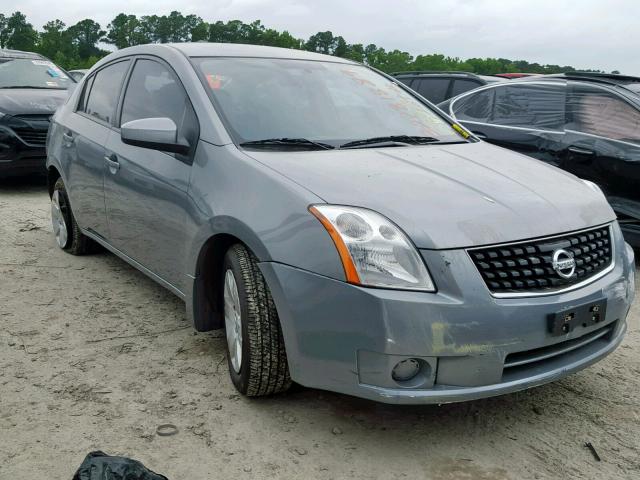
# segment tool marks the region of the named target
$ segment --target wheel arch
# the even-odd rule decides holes
[[[204,241],[199,249],[195,262],[193,285],[191,297],[192,309],[192,317],[194,328],[198,331],[208,331],[225,327],[221,300],[222,296],[222,268],[225,254],[231,246],[238,243],[243,245],[261,261],[270,259],[265,247],[254,234],[249,234],[241,229],[229,229],[212,234]]]
[[[58,169],[54,166],[49,166],[47,169],[47,180],[48,192],[50,199],[53,195],[53,193],[55,184],[59,178],[62,178],[62,176]]]

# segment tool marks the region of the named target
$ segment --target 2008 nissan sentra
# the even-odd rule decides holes
[[[264,47],[197,43],[132,47],[111,54],[94,66],[54,118],[47,148],[53,224],[58,246],[75,255],[101,244],[185,300],[188,316],[198,331],[226,328],[230,377],[237,390],[251,397],[285,391],[291,382],[391,403],[443,403],[507,393],[556,380],[600,360],[621,343],[634,290],[634,253],[624,242],[615,215],[597,186],[535,160],[479,141],[415,93],[386,76],[358,63],[307,52]]]

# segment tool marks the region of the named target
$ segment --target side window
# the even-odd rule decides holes
[[[478,81],[464,79],[454,80],[452,89],[451,96],[454,97],[460,94],[478,87],[482,85]]]
[[[456,118],[461,121],[472,121],[485,123],[489,123],[492,115],[495,93],[495,88],[489,88],[476,93],[472,93],[457,100],[453,104],[453,113]]]
[[[567,101],[567,128],[576,131],[600,136],[616,140],[626,141],[640,144],[640,112],[629,104],[614,94],[599,88],[583,85],[574,85],[571,89]]]
[[[141,59],[136,62],[127,87],[123,102],[120,125],[130,121],[146,118],[166,117],[174,121],[178,129],[178,135],[193,144],[198,135],[198,123],[191,104],[183,87],[173,73],[164,65],[153,60]]]
[[[440,103],[445,100],[450,81],[448,78],[420,78],[415,80],[411,87],[421,95],[433,103]]]
[[[102,69],[95,74],[84,111],[89,115],[104,122],[109,123],[113,120],[123,79],[129,66],[129,60],[113,64]]]
[[[81,112],[85,112],[86,108],[86,101],[88,97],[96,75],[93,75],[84,82],[83,90],[78,103],[77,110]]]
[[[405,77],[403,78],[396,78],[396,80],[404,84],[409,87],[411,87],[411,85],[413,78],[409,77]]]
[[[523,127],[528,128],[555,130],[562,130],[565,122],[565,108],[566,88],[564,84],[522,84],[502,86],[495,88],[496,94],[494,109],[491,123],[498,125]]]

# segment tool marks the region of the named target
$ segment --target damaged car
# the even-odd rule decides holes
[[[0,178],[9,176],[39,173],[44,175],[46,158],[45,145],[51,116],[67,97],[69,86],[75,82],[60,68],[46,58],[38,54],[13,50],[0,50]]]
[[[577,73],[530,78],[478,89],[456,97],[438,106],[477,135],[491,143],[523,153],[568,171],[579,177],[596,183],[604,192],[617,215],[627,241],[635,247],[640,247],[640,110],[640,78],[611,74]]]
[[[419,95],[369,67],[345,59],[297,50],[230,44],[185,43],[136,46],[111,53],[92,68],[53,119],[48,145],[48,177],[55,242],[66,252],[80,256],[100,244],[180,297],[196,330],[225,329],[229,376],[239,392],[252,397],[283,392],[293,383],[385,402],[413,404],[463,401],[512,392],[557,380],[601,360],[622,342],[634,293],[634,252],[624,241],[615,214],[596,185],[542,162],[478,140]]]

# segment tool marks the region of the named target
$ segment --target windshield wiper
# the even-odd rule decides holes
[[[322,149],[334,149],[334,146],[324,143],[302,138],[273,138],[269,139],[266,139],[251,141],[240,143],[240,146],[245,147],[258,147],[262,146],[269,147],[273,146],[296,147]]]
[[[351,141],[343,144],[338,148],[352,148],[364,146],[368,147],[389,146],[425,145],[427,144],[439,142],[437,138],[425,136],[393,135],[391,136],[373,137],[361,140]]]
[[[17,86],[13,85],[15,86],[0,86],[0,89],[66,89],[63,87],[53,87],[35,86],[29,85]]]

